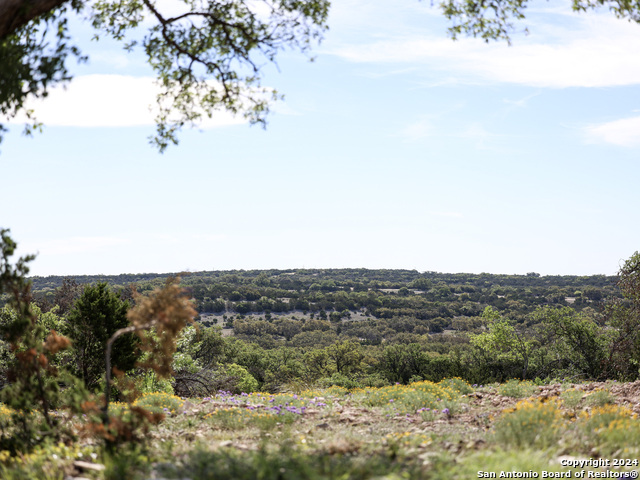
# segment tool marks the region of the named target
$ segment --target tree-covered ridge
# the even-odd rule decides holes
[[[398,288],[421,279],[446,282],[454,285],[465,284],[472,284],[476,286],[496,285],[507,286],[588,286],[601,287],[615,283],[616,276],[596,275],[587,276],[565,275],[555,275],[543,276],[534,272],[523,275],[494,274],[486,273],[475,274],[471,273],[443,273],[430,271],[420,272],[416,270],[388,269],[344,268],[340,269],[300,269],[232,270],[190,272],[188,276],[206,281],[251,284],[275,283],[285,285],[303,286],[327,280],[333,280],[339,286],[352,285],[355,283],[384,285],[390,288]],[[101,281],[117,284],[163,279],[176,273],[150,273],[107,275],[75,275],[70,277],[81,283],[89,283]],[[31,276],[35,291],[47,287],[59,287],[67,276]]]
[[[413,316],[419,320],[448,319],[463,316],[471,317],[480,315],[487,305],[514,315],[526,314],[543,305],[571,306],[578,309],[588,306],[595,308],[606,298],[621,296],[614,277],[602,275],[586,276],[542,276],[538,274],[516,275],[419,272],[415,270],[359,269],[299,269],[295,270],[243,270],[194,272],[184,277],[183,284],[189,288],[200,313],[255,314],[277,314],[299,312],[306,314],[340,313],[344,318],[359,311],[367,317],[390,318],[397,316]],[[145,291],[161,284],[168,274],[123,274],[115,276],[75,276],[70,279],[79,284],[106,282],[116,288],[123,288],[135,283],[138,290]],[[66,276],[31,277],[36,297],[55,304],[55,291],[62,286]]]
[[[515,275],[421,272],[415,270],[355,269],[274,269],[195,272],[184,276],[181,283],[198,313],[199,333],[189,332],[178,345],[174,386],[179,392],[200,384],[224,388],[238,381],[257,382],[259,388],[275,391],[297,382],[348,386],[408,382],[419,378],[435,381],[455,374],[475,383],[512,378],[548,378],[560,374],[604,378],[614,378],[623,363],[636,357],[635,348],[620,347],[635,342],[633,300],[622,295],[618,277],[596,276],[542,276],[538,274]],[[32,277],[35,301],[43,312],[52,311],[62,325],[74,319],[72,311],[88,285],[104,282],[125,301],[135,303],[136,295],[147,294],[165,282],[166,274],[126,274],[114,276]],[[624,370],[624,378],[636,378],[639,370],[632,365]]]

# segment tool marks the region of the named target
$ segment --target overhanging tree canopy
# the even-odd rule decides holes
[[[11,118],[24,109],[28,97],[45,98],[51,86],[71,79],[66,65],[69,57],[84,59],[77,46],[70,44],[68,19],[72,11],[84,15],[96,30],[96,36],[108,36],[122,42],[126,50],[142,49],[157,77],[162,90],[158,97],[157,130],[152,142],[162,151],[171,143],[177,143],[177,132],[186,124],[192,124],[220,109],[243,116],[251,122],[264,124],[270,101],[278,97],[276,90],[261,86],[262,67],[266,64],[273,63],[278,53],[289,48],[307,52],[312,43],[319,41],[325,29],[330,1],[326,0],[175,0],[172,11],[179,5],[181,13],[167,14],[162,10],[168,3],[156,0],[98,0],[91,2],[76,0],[11,0],[0,3],[0,113]],[[38,125],[33,118],[28,130]]]
[[[444,14],[452,23],[449,32],[454,40],[461,34],[481,38],[486,41],[495,40],[505,40],[510,43],[510,38],[515,29],[515,22],[525,19],[525,11],[529,4],[529,0],[443,0],[440,4]],[[573,11],[584,12],[602,7],[612,12],[616,17],[640,23],[640,3],[630,0],[572,0]]]
[[[81,13],[95,28],[97,36],[106,35],[122,42],[125,50],[142,49],[157,76],[161,89],[158,99],[157,130],[151,141],[162,151],[171,143],[177,143],[177,132],[186,124],[190,125],[220,109],[246,117],[252,123],[264,124],[271,100],[279,96],[275,90],[261,86],[261,67],[273,62],[280,51],[291,47],[306,53],[313,42],[319,41],[326,27],[330,0],[174,0],[172,7],[179,4],[181,13],[166,13],[167,2],[162,0],[4,0],[0,2],[0,114],[10,118],[25,110],[25,100],[30,97],[46,97],[51,86],[71,79],[66,64],[68,57],[84,59],[77,47],[69,43],[68,18],[72,12]],[[448,31],[454,39],[462,34],[489,40],[509,40],[517,21],[524,19],[529,0],[444,0],[438,5],[452,24]],[[573,9],[579,11],[607,8],[617,17],[640,23],[640,3],[628,0],[573,0]],[[36,119],[30,117],[27,132],[38,126]]]

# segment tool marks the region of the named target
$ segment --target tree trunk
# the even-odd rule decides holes
[[[17,31],[21,27],[25,25],[30,21],[37,17],[54,9],[67,2],[69,0],[0,0],[0,42]]]

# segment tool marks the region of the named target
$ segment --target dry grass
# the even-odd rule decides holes
[[[505,389],[498,385],[465,389],[460,381],[437,384],[425,382],[408,386],[397,385],[380,389],[307,391],[297,394],[268,395],[259,393],[241,396],[222,394],[207,399],[191,399],[152,431],[145,450],[128,449],[108,458],[97,445],[85,444],[75,446],[86,456],[94,453],[98,461],[107,465],[106,471],[89,473],[73,468],[70,459],[61,468],[68,477],[117,478],[118,472],[129,471],[129,478],[251,479],[256,478],[308,479],[343,478],[478,478],[478,472],[499,472],[504,470],[562,472],[580,470],[561,466],[560,459],[623,457],[633,462],[640,454],[640,422],[635,415],[640,407],[640,382],[629,384],[550,385],[532,388],[528,383],[524,390],[535,392],[527,400],[499,394]],[[9,479],[28,478],[29,465],[45,468],[50,459],[39,458],[17,462],[0,453],[0,477]],[[637,469],[637,465],[629,464],[622,469]]]

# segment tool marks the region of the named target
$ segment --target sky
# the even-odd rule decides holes
[[[46,127],[32,137],[23,136],[19,117],[0,145],[0,228],[9,228],[21,254],[36,253],[31,275],[113,274],[273,268],[405,268],[419,271],[559,275],[616,274],[622,262],[639,249],[640,158],[640,27],[604,12],[573,13],[568,2],[532,2],[510,45],[463,38],[453,42],[447,35],[448,22],[430,2],[411,0],[334,0],[324,41],[313,48],[314,61],[296,51],[283,52],[276,67],[266,66],[263,82],[286,96],[274,106],[266,130],[224,113],[180,135],[180,144],[161,154],[146,139],[153,133],[153,73],[139,54],[129,54],[113,41],[92,42],[88,23],[72,21],[72,35],[90,61],[71,68],[75,78],[66,88],[56,88],[45,101],[29,104]]]

